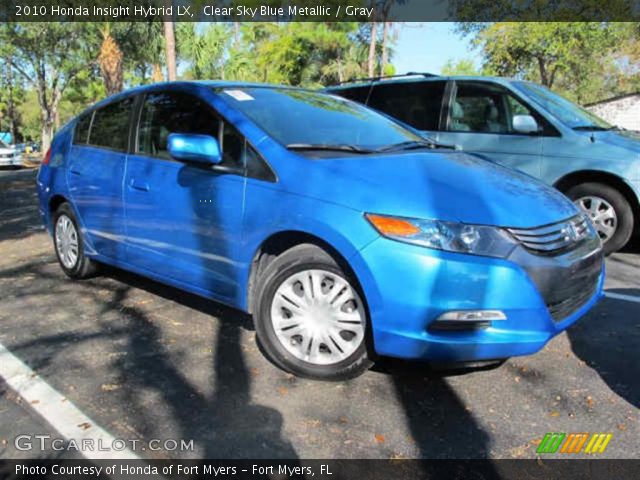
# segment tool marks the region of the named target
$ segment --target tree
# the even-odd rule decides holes
[[[617,46],[617,31],[613,24],[599,22],[497,22],[481,24],[462,24],[458,27],[462,34],[473,36],[473,43],[481,49],[484,59],[483,70],[490,74],[522,78],[538,82],[550,88],[557,87],[574,100],[585,102],[593,97],[598,89],[603,90],[609,79],[603,73],[615,67],[611,62],[612,53]]]
[[[231,28],[226,25],[218,23],[209,24],[199,31],[197,24],[189,22],[178,23],[176,31],[178,51],[181,59],[186,60],[189,64],[188,76],[195,79],[204,79],[225,78],[224,57],[232,38]]]
[[[177,77],[177,70],[176,51],[175,36],[174,23],[171,15],[166,14],[163,21],[164,27],[165,47],[167,70],[169,81],[175,81]],[[172,2],[171,0],[166,0],[165,6],[171,6]]]
[[[20,116],[17,107],[23,98],[23,94],[21,86],[14,77],[14,73],[10,61],[4,60],[0,60],[0,131],[4,131],[7,127],[15,142],[18,137],[18,124],[20,120]]]
[[[123,84],[123,54],[118,44],[111,34],[110,24],[107,22],[101,30],[101,34],[103,39],[100,50],[98,61],[105,86],[108,95],[114,94],[122,90]]]
[[[16,23],[4,23],[0,27],[0,54],[9,53],[6,57],[13,67],[36,92],[40,109],[41,131],[43,149],[47,149],[52,138],[55,123],[58,118],[58,108],[64,92],[82,70],[87,69],[93,58],[87,44],[88,32],[87,24],[76,22],[67,24],[51,23]]]
[[[469,59],[463,59],[456,61],[449,59],[446,63],[441,70],[441,74],[446,76],[461,75],[480,75],[481,73],[476,67],[473,61]]]
[[[377,22],[373,21],[371,25],[368,56],[368,75],[370,78],[375,76],[376,58],[377,30]]]

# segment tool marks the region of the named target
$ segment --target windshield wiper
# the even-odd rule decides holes
[[[573,130],[580,131],[606,131],[614,129],[616,127],[603,127],[595,125],[580,125],[578,126],[572,127]]]
[[[423,148],[428,148],[432,149],[437,148],[454,148],[447,145],[440,144],[430,140],[425,139],[420,141],[414,140],[393,144],[377,149],[376,152],[385,152],[401,150],[407,150]]]
[[[373,153],[374,150],[358,147],[354,145],[342,144],[318,144],[296,143],[286,145],[286,148],[292,150],[313,150],[336,151],[340,151],[356,153]]]

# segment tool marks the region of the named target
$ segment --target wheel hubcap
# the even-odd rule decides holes
[[[55,231],[55,238],[56,246],[61,262],[66,268],[71,269],[77,264],[79,248],[78,241],[78,235],[75,226],[69,217],[65,215],[61,215],[57,221]]]
[[[602,198],[594,196],[586,196],[580,198],[575,201],[576,205],[582,209],[591,219],[602,241],[605,242],[611,239],[615,233],[617,226],[617,216],[615,210],[611,204]]]
[[[302,271],[287,278],[277,289],[271,304],[271,322],[278,339],[285,349],[299,359],[316,365],[327,365],[336,363],[352,355],[360,346],[364,339],[365,314],[362,302],[359,296],[346,279],[329,271],[316,269]]]

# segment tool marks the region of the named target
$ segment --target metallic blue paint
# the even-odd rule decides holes
[[[53,141],[51,164],[41,166],[37,180],[41,214],[50,231],[52,203],[67,200],[76,212],[90,257],[248,311],[250,273],[256,253],[267,239],[277,234],[302,233],[331,246],[348,264],[366,297],[376,353],[400,357],[439,360],[467,360],[508,357],[536,352],[553,336],[586,313],[601,295],[603,270],[594,296],[574,314],[554,324],[537,288],[523,267],[510,260],[451,253],[401,243],[381,237],[363,216],[367,212],[521,228],[534,227],[566,219],[579,212],[573,204],[554,190],[527,176],[463,153],[444,150],[425,150],[315,160],[285,149],[210,88],[232,83],[178,83],[137,88],[123,95],[136,95],[156,90],[190,92],[206,102],[239,131],[270,165],[278,180],[274,182],[178,162],[72,144],[74,121],[62,128]],[[478,331],[429,333],[426,328],[446,309],[503,309],[509,320]]]
[[[219,145],[217,140],[211,136],[198,134],[169,134],[167,142],[167,148],[172,158],[180,161],[197,162],[207,164],[216,164],[220,163],[222,159]]]

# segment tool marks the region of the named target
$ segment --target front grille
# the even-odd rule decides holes
[[[12,158],[14,155],[11,153],[0,153],[0,158]]]
[[[573,217],[567,220],[544,226],[525,229],[521,229],[509,228],[508,230],[526,249],[535,253],[548,254],[564,250],[578,243],[588,236],[590,228],[588,218],[582,214]]]
[[[560,301],[547,304],[548,309],[551,316],[555,322],[561,321],[576,311],[586,303],[594,294],[596,290],[598,278],[596,277],[586,289],[579,291],[571,296]]]

